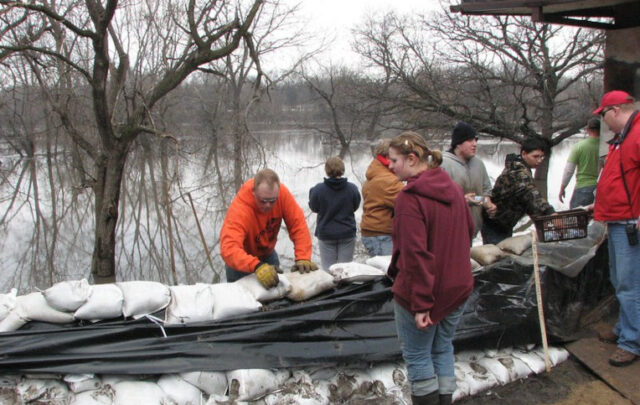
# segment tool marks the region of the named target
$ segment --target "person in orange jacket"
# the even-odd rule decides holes
[[[312,246],[311,239],[303,211],[297,203],[289,190],[280,183],[278,175],[272,169],[262,169],[254,177],[243,184],[231,204],[225,217],[221,232],[220,247],[221,255],[226,265],[227,282],[232,282],[255,272],[260,283],[266,288],[272,288],[278,284],[277,269],[279,265],[279,258],[275,248],[282,221],[284,219],[290,238],[294,244],[295,262],[292,271],[309,272],[319,267],[311,261]]]

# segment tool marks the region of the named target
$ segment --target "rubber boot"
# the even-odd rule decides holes
[[[452,394],[440,394],[439,397],[439,404],[442,405],[451,405],[452,403]]]
[[[416,396],[412,395],[411,397],[413,405],[439,405],[439,395],[438,391],[434,391],[434,392],[421,396]]]

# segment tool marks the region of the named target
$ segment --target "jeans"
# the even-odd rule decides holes
[[[618,335],[618,347],[640,356],[640,243],[633,246],[629,245],[626,232],[626,224],[620,223],[607,223],[608,239],[610,278],[619,303],[619,317],[613,331]]]
[[[233,282],[238,280],[252,273],[253,272],[245,272],[236,270],[232,268],[225,264],[226,276],[227,282]],[[275,250],[268,255],[260,259],[260,261],[276,266],[280,264],[278,255]]]
[[[394,312],[397,331],[401,344],[402,353],[408,372],[408,378],[411,384],[411,394],[417,396],[427,395],[437,390],[441,394],[452,394],[456,389],[456,380],[455,376],[453,339],[455,331],[464,310],[464,304],[452,312],[437,324],[424,329],[418,329],[412,314],[394,301]]]
[[[483,244],[497,244],[503,240],[512,236],[513,231],[506,232],[501,229],[491,225],[485,220],[482,225],[481,232]]]
[[[382,235],[378,236],[363,236],[362,241],[368,252],[371,257],[376,256],[391,255],[393,246],[392,239],[390,235]]]
[[[591,186],[588,186],[580,188],[574,190],[572,197],[570,201],[570,208],[572,209],[577,207],[589,205],[593,203],[595,198],[594,194],[596,187],[595,185]]]
[[[319,239],[319,246],[322,270],[328,270],[330,266],[336,263],[343,263],[352,262],[355,246],[355,237],[333,240],[323,240]]]

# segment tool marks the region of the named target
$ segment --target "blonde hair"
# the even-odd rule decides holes
[[[344,163],[340,157],[330,157],[325,164],[325,172],[330,178],[334,178],[341,177],[345,171],[345,167]]]
[[[429,149],[424,138],[417,133],[412,131],[405,131],[391,140],[389,147],[397,150],[400,154],[407,155],[412,153],[417,156],[420,161],[427,163],[429,168],[435,168],[440,166],[442,162],[442,154],[440,150],[434,149],[433,150]]]
[[[271,169],[266,168],[257,172],[254,177],[254,184],[253,189],[256,190],[259,185],[265,182],[270,189],[277,185],[279,187],[280,183],[279,178],[276,172]]]

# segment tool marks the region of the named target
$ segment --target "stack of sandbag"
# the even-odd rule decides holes
[[[384,277],[386,273],[382,269],[366,264],[354,262],[349,262],[347,263],[337,263],[330,266],[328,271],[333,277],[335,283],[353,283],[364,282]]]
[[[530,248],[532,243],[530,235],[525,234],[511,237],[505,239],[496,245],[490,244],[475,246],[471,248],[472,268],[475,269],[479,266],[473,267],[473,261],[481,266],[487,266],[499,260],[504,257],[511,255],[520,255]]]

